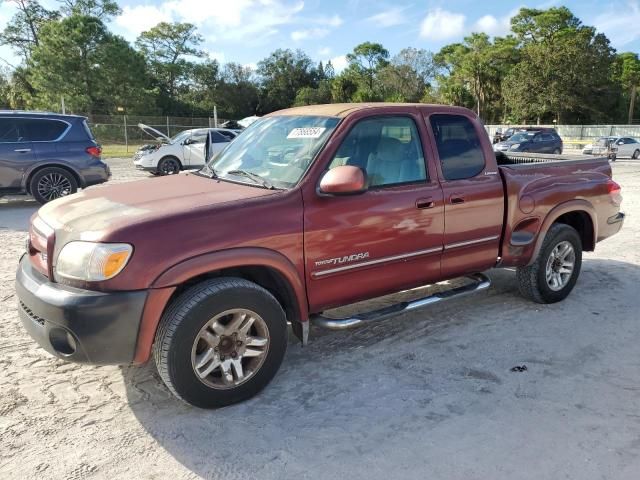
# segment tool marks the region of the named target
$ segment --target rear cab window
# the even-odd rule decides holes
[[[19,119],[11,118],[0,118],[0,143],[14,143],[26,141],[20,127],[21,127],[21,123],[17,121]]]
[[[433,114],[429,118],[435,139],[440,161],[442,173],[445,180],[458,180],[472,178],[481,173],[485,167],[485,159],[481,141],[472,122],[466,117],[461,115],[441,114]]]

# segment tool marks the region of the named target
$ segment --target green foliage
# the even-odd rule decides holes
[[[318,80],[318,73],[310,57],[301,50],[278,49],[265,59],[258,63],[257,72],[260,78],[262,102],[259,109],[263,113],[292,106],[298,91],[306,87],[316,88]]]
[[[23,59],[22,64],[0,73],[0,103],[15,108],[58,109],[62,95],[70,112],[113,113],[121,106],[129,113],[211,116],[215,107],[220,118],[240,118],[298,105],[334,102],[360,102],[379,101],[444,103],[471,107],[486,121],[532,122],[536,121],[599,122],[638,118],[636,99],[640,84],[640,60],[636,52],[616,55],[605,36],[586,26],[565,7],[542,9],[523,8],[511,19],[511,34],[503,38],[474,33],[434,54],[417,48],[405,48],[392,57],[382,43],[361,42],[347,55],[348,67],[337,74],[331,62],[316,64],[301,50],[279,49],[258,63],[257,70],[235,63],[220,64],[200,49],[203,39],[191,23],[161,23],[141,34],[133,46],[109,31],[106,22],[121,12],[117,0],[57,0],[58,10],[45,9],[38,0],[0,0],[14,3],[18,11],[0,34],[0,45],[10,45]]]
[[[59,13],[54,11],[47,10],[39,4],[37,0],[4,0],[14,4],[18,11],[0,34],[0,45],[7,45],[11,47],[27,61],[30,57],[33,50],[39,43],[41,28],[48,22],[59,18]]]
[[[612,90],[611,73],[615,54],[605,35],[597,34],[594,28],[585,26],[564,7],[545,10],[523,9],[512,20],[512,28],[519,40],[521,60],[505,78],[503,90],[506,103],[512,115],[522,120],[529,120],[554,117],[558,122],[567,120],[584,122],[607,120],[609,108],[605,98]]]
[[[28,106],[41,109],[57,109],[63,95],[71,111],[90,113],[98,111],[115,111],[117,106],[123,106],[132,110],[140,109],[147,104],[145,66],[143,57],[137,52],[123,39],[110,33],[99,18],[73,15],[60,21],[50,22],[43,26],[40,43],[34,50],[27,66],[27,77],[34,90],[28,97]]]

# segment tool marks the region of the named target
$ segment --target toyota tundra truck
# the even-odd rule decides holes
[[[491,268],[515,267],[514,280],[523,296],[540,303],[555,303],[568,296],[579,277],[583,253],[621,229],[625,215],[620,212],[621,194],[606,158],[494,152],[484,127],[475,114],[465,108],[419,104],[332,104],[287,109],[262,117],[198,171],[87,190],[44,205],[32,218],[27,249],[18,266],[16,285],[21,322],[39,346],[63,360],[96,364],[140,364],[153,358],[162,381],[178,398],[201,408],[221,407],[252,397],[271,381],[283,360],[288,341],[288,324],[304,346],[309,340],[310,323],[329,329],[344,329],[384,319],[489,287],[491,281],[482,273]],[[342,317],[331,311],[337,307],[459,277],[451,289],[380,309]]]

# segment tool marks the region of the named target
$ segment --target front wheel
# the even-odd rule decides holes
[[[571,226],[564,224],[554,224],[547,233],[537,258],[533,264],[526,267],[521,267],[517,269],[516,273],[519,290],[523,296],[539,303],[554,303],[565,299],[573,289],[580,273],[582,257],[582,243],[578,232]]]
[[[192,405],[203,408],[216,408],[239,402],[254,396],[268,384],[278,371],[286,350],[288,334],[285,314],[279,302],[265,289],[244,279],[223,277],[203,282],[187,290],[170,306],[162,317],[154,343],[154,358],[160,376],[169,389],[178,397]]]
[[[181,165],[178,159],[174,157],[166,157],[161,159],[158,165],[157,169],[157,173],[162,176],[167,175],[173,175],[179,173],[181,169]]]

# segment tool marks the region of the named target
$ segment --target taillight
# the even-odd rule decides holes
[[[613,203],[619,206],[622,200],[621,191],[621,186],[616,182],[611,179],[609,179],[607,183],[607,191]]]
[[[92,156],[95,157],[100,158],[101,156],[102,151],[100,147],[98,146],[93,146],[86,148],[86,152]]]

